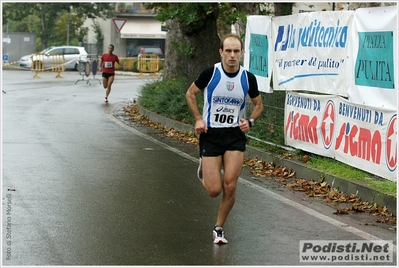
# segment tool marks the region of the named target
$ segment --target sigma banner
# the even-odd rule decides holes
[[[244,59],[244,68],[254,74],[257,78],[258,88],[260,91],[269,93],[271,92],[270,81],[272,66],[271,64],[272,60],[271,39],[271,18],[267,16],[249,16],[247,17]]]
[[[348,80],[351,85],[348,90],[348,95],[351,102],[392,109],[397,109],[397,76],[398,48],[397,25],[397,6],[385,6],[387,7],[369,8],[363,8],[355,11],[354,22],[356,30],[355,34],[350,36],[351,43],[355,44],[353,50],[350,54],[354,55],[352,64],[354,71],[354,77]]]
[[[358,104],[354,104],[339,96],[316,95],[292,92],[288,92],[286,96],[285,109],[285,143],[293,147],[317,154],[333,158],[346,164],[393,181],[397,181],[396,169],[397,165],[397,111]]]
[[[311,91],[343,96],[347,97],[347,92],[348,80],[352,79],[353,68],[351,66],[350,53],[350,37],[354,32],[352,21],[353,21],[354,11],[348,11],[332,12],[325,11],[323,12],[302,13],[294,15],[277,17],[273,17],[272,22],[272,30],[273,44],[271,48],[274,52],[273,67],[273,90],[294,90]]]

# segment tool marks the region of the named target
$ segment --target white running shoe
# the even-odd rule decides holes
[[[213,243],[215,244],[219,244],[219,243],[223,244],[227,244],[228,242],[227,240],[224,236],[224,232],[223,227],[217,226],[215,226],[213,232]]]

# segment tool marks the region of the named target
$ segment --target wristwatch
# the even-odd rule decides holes
[[[250,128],[251,127],[255,126],[254,125],[254,121],[256,121],[252,118],[249,118],[248,120]]]

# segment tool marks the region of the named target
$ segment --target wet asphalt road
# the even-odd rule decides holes
[[[50,73],[42,74],[40,79],[33,79],[33,73],[26,71],[14,71],[4,70],[2,74],[2,89],[7,93],[2,95],[2,155],[3,255],[2,264],[10,266],[103,265],[310,265],[299,261],[299,240],[349,240],[378,239],[393,240],[396,246],[396,233],[384,228],[360,225],[358,219],[345,219],[331,213],[334,209],[322,204],[309,201],[299,196],[269,185],[260,184],[250,180],[245,172],[239,181],[236,204],[231,213],[225,228],[229,244],[221,246],[211,244],[212,228],[216,218],[219,200],[209,198],[196,177],[197,160],[195,151],[188,153],[156,140],[149,134],[121,123],[113,115],[116,108],[128,104],[137,97],[139,86],[152,78],[144,77],[117,76],[108,103],[104,103],[104,90],[98,81],[74,83],[82,77],[76,72],[65,72],[62,79]]]

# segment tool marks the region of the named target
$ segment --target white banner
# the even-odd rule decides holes
[[[396,182],[397,178],[396,172],[397,162],[397,111],[351,103],[340,97],[289,92],[286,96],[285,109],[285,141],[287,145],[320,155],[330,157],[349,165],[379,176]]]
[[[348,88],[348,95],[351,102],[392,109],[397,109],[397,87],[398,79],[397,75],[398,61],[397,12],[397,6],[388,6],[376,8],[363,8],[355,11],[354,23],[356,30],[356,34],[352,35],[350,41],[354,44],[353,51],[349,54],[356,55],[351,64],[354,70],[354,78],[349,80],[351,86]]]
[[[349,40],[353,30],[352,23],[354,11],[328,12],[320,12],[304,13],[288,16],[274,17],[272,21],[272,30],[273,46],[270,48],[274,51],[273,74],[273,90],[298,90],[319,92],[336,95],[347,96],[347,85],[346,81],[352,78],[350,64],[348,58]]]
[[[244,68],[254,74],[257,78],[258,88],[260,91],[269,93],[271,92],[270,81],[272,66],[272,50],[270,49],[271,43],[271,18],[267,16],[249,16],[247,17],[244,59]]]

